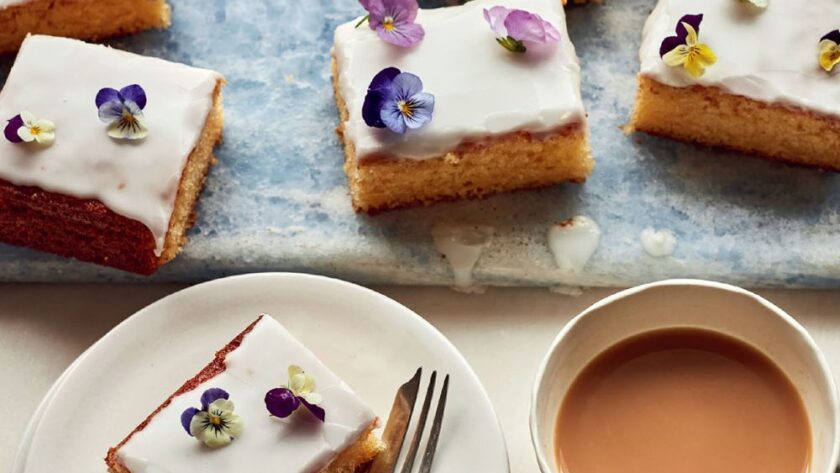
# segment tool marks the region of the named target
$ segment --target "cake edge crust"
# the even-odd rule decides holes
[[[769,103],[730,93],[716,87],[696,85],[687,87],[677,87],[662,83],[649,76],[639,74],[637,95],[630,122],[624,129],[627,134],[639,131],[652,135],[697,145],[743,153],[749,156],[799,167],[840,173],[840,156],[832,160],[830,151],[840,149],[840,118],[781,103]],[[761,122],[785,123],[786,133],[757,129],[763,134],[749,144],[743,143],[747,139],[736,136],[733,140],[712,140],[686,132],[686,127],[677,127],[675,121],[658,121],[652,115],[662,113],[663,108],[673,106],[677,101],[695,99],[708,106],[699,114],[690,117],[693,121],[711,125],[722,132],[721,110],[724,106],[729,111],[761,114]],[[801,152],[781,152],[780,140],[802,148]],[[746,117],[736,116],[732,121],[746,122]],[[668,97],[654,102],[650,98],[662,95]],[[819,145],[822,140],[829,144]],[[809,145],[810,151],[803,148]],[[658,109],[652,113],[651,108]],[[683,119],[680,124],[686,123]]]
[[[0,35],[0,55],[16,52],[28,34],[46,34],[69,37],[91,41],[96,41],[118,36],[133,34],[150,29],[164,29],[171,26],[171,6],[164,0],[144,0],[148,4],[146,9],[138,9],[134,2],[129,2],[129,9],[110,15],[89,29],[83,29],[73,17],[69,20],[61,17],[68,12],[77,13],[73,8],[77,8],[78,1],[46,0],[30,0],[23,3],[0,8],[0,31],[4,30],[8,32]],[[60,27],[53,27],[56,22]]]

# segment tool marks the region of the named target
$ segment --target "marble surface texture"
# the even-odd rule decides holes
[[[568,9],[569,31],[583,63],[583,94],[588,113],[596,169],[588,183],[496,196],[483,201],[459,202],[368,217],[353,214],[341,166],[343,155],[334,131],[338,121],[330,83],[330,51],[334,27],[363,13],[356,0],[173,0],[173,28],[109,41],[112,46],[220,71],[227,77],[225,139],[198,207],[198,219],[185,252],[152,278],[157,281],[197,281],[235,273],[274,270],[313,272],[366,283],[451,285],[451,270],[433,246],[431,227],[440,223],[493,226],[496,234],[475,268],[475,281],[484,285],[624,286],[667,277],[695,277],[722,280],[748,286],[840,287],[840,253],[835,245],[840,224],[840,181],[836,175],[781,165],[725,152],[711,151],[643,135],[625,136],[620,127],[628,121],[635,93],[635,73],[642,26],[655,0],[608,0],[603,4]],[[0,244],[0,281],[141,281],[136,276]],[[602,228],[601,244],[582,273],[559,271],[546,243],[550,225],[576,215],[590,216]],[[678,240],[673,255],[654,259],[643,250],[639,235],[646,228],[671,230]],[[4,81],[14,58],[0,57],[0,81]]]

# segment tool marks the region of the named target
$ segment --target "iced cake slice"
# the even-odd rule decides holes
[[[118,35],[133,33],[152,28],[165,28],[169,26],[171,14],[169,5],[163,0],[0,0],[0,54],[16,51],[28,34],[44,34],[77,38],[89,40],[96,40]]]
[[[461,198],[479,197],[502,191],[545,186],[565,181],[582,182],[590,175],[593,165],[587,141],[586,117],[580,91],[580,66],[568,34],[561,0],[520,0],[506,4],[495,0],[474,0],[460,6],[413,12],[408,1],[361,0],[361,4],[372,11],[367,25],[356,19],[336,28],[334,44],[333,79],[340,118],[339,133],[345,148],[345,168],[356,211],[371,212]],[[402,113],[405,123],[380,121],[379,116],[390,104],[393,114]],[[389,103],[373,103],[371,97],[378,94],[384,100]],[[405,9],[393,13],[389,8]]]
[[[217,471],[259,473],[355,473],[372,461],[384,446],[372,432],[379,420],[357,395],[273,318],[264,314],[218,352],[212,362],[188,381],[107,454],[106,462],[111,473],[146,473],[150,472],[189,473]]]
[[[768,2],[725,0],[660,0],[646,24],[640,53],[641,69],[636,107],[631,124],[632,129],[685,141],[725,148],[801,165],[840,171],[840,55],[840,3],[836,0],[772,0]]]
[[[0,96],[0,125],[4,126],[4,137],[0,139],[0,241],[33,248],[142,274],[150,274],[177,255],[186,241],[196,203],[213,157],[213,147],[220,142],[224,119],[220,94],[224,79],[219,73],[64,38],[36,35],[25,40]]]

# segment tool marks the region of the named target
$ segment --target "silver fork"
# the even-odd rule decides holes
[[[378,456],[372,464],[369,473],[396,473],[400,455],[411,420],[422,380],[422,368],[418,368],[414,376],[398,389],[391,412],[382,437],[387,446],[387,450]],[[438,372],[434,371],[431,376],[415,430],[401,469],[399,473],[411,473],[418,453],[433,399]],[[446,375],[440,394],[433,422],[420,465],[419,473],[430,473],[441,431],[449,386],[449,375]]]

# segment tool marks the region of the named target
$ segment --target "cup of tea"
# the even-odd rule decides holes
[[[538,372],[533,389],[530,424],[533,443],[541,473],[598,473],[602,472],[689,473],[834,473],[838,461],[840,422],[837,388],[826,359],[805,329],[787,313],[761,297],[734,286],[705,281],[673,280],[650,284],[620,292],[597,303],[574,318],[554,340]]]

